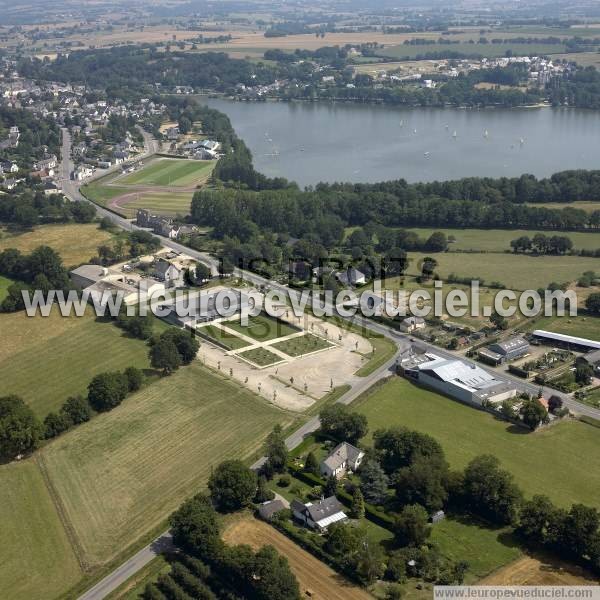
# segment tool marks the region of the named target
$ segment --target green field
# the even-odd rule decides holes
[[[282,362],[283,359],[279,356],[271,352],[265,348],[256,348],[239,353],[236,355],[251,362],[260,367],[263,367]]]
[[[143,341],[126,337],[120,329],[110,323],[96,321],[89,308],[85,317],[63,318],[54,310],[48,318],[38,317],[30,318],[24,313],[0,314],[0,328],[2,332],[3,348],[0,352],[0,378],[3,394],[16,394],[22,397],[40,418],[60,407],[68,396],[85,393],[90,380],[100,372],[123,369],[131,365],[143,369],[149,368],[148,347]],[[154,325],[157,330],[166,326],[157,320]]]
[[[490,58],[505,56],[508,50],[512,51],[515,56],[523,56],[544,55],[564,52],[566,47],[562,44],[555,44],[533,43],[529,44],[505,43],[489,43],[485,44],[477,43],[451,44],[405,45],[387,46],[383,49],[376,50],[378,56],[402,59],[413,59],[417,56],[432,52],[455,52],[470,56],[480,56]],[[488,40],[496,36],[493,34],[488,34]]]
[[[119,407],[60,437],[44,448],[40,455],[58,495],[66,517],[76,537],[82,560],[92,568],[105,564],[143,536],[161,526],[168,515],[187,497],[202,489],[212,468],[226,458],[249,456],[259,449],[265,436],[275,423],[290,424],[291,418],[285,412],[278,410],[243,388],[195,363],[131,396]]]
[[[285,322],[266,315],[262,314],[255,317],[248,317],[248,326],[243,326],[239,321],[226,321],[223,325],[241,334],[260,342],[268,341],[296,333],[300,330],[299,329]]]
[[[135,218],[138,208],[144,208],[150,210],[153,214],[168,215],[189,215],[193,193],[191,192],[156,192],[140,192],[133,198],[128,198],[122,207],[114,207],[115,211],[128,218]]]
[[[307,334],[273,344],[273,347],[290,356],[294,357],[333,347],[333,345],[327,341],[321,338],[311,334]]]
[[[0,302],[2,302],[7,295],[8,293],[8,289],[13,282],[13,281],[5,277],[0,276]]]
[[[575,317],[541,317],[535,320],[531,325],[531,329],[541,329],[553,332],[600,341],[600,317],[580,316]]]
[[[532,238],[537,232],[546,235],[555,235],[546,231],[524,230],[468,229],[411,228],[409,231],[413,231],[423,238],[427,238],[435,231],[441,231],[448,236],[453,235],[457,240],[449,244],[449,251],[460,250],[476,250],[484,252],[501,252],[510,251],[510,241],[522,236],[528,236]],[[596,233],[567,232],[563,234],[571,239],[576,249],[594,250],[600,247],[600,236]],[[543,206],[553,207],[548,204]],[[600,204],[595,205],[600,209]]]
[[[495,253],[449,253],[436,253],[435,258],[439,264],[435,270],[443,280],[452,273],[461,277],[470,277],[483,279],[486,284],[496,281],[510,289],[521,290],[545,288],[552,282],[562,283],[575,281],[584,271],[593,270],[597,263],[597,259],[575,256],[529,256]],[[410,264],[407,273],[416,276],[420,271],[420,261],[428,254],[416,253],[409,253]]]
[[[564,422],[540,432],[528,433],[488,414],[413,385],[402,378],[395,378],[363,400],[356,409],[368,417],[370,431],[395,425],[402,425],[430,434],[441,443],[452,468],[462,469],[475,456],[486,453],[493,454],[499,458],[503,467],[510,471],[527,496],[540,493],[549,495],[554,502],[565,507],[577,502],[600,507],[600,438],[596,429],[579,422]]]
[[[126,186],[139,185],[149,185],[181,187],[193,186],[205,181],[208,178],[214,167],[214,161],[201,161],[182,159],[157,159],[149,163],[140,170],[130,174],[118,180],[118,184]]]
[[[199,333],[206,335],[227,347],[228,349],[235,350],[249,346],[249,343],[241,338],[227,331],[220,329],[213,325],[208,325],[198,329]]]
[[[590,213],[600,209],[600,202],[586,201],[575,201],[577,202],[563,203],[550,202],[546,203],[532,203],[526,205],[533,207],[562,209],[565,208],[572,208],[586,211]],[[581,235],[586,236],[593,235],[595,234],[581,234],[570,232],[565,234],[572,238]],[[599,65],[600,68],[600,52],[595,55],[598,59]],[[572,56],[579,56],[579,54],[575,55],[569,55]],[[576,243],[575,247],[579,247]]]
[[[455,561],[468,560],[469,566],[465,580],[465,584],[471,584],[499,568],[519,558],[521,552],[512,541],[509,528],[494,528],[488,524],[482,525],[470,516],[450,517],[432,527],[431,541],[435,543],[446,557]]]
[[[41,473],[33,458],[25,461],[0,466],[0,529],[2,536],[0,547],[0,588],[2,597],[13,600],[30,600],[34,598],[55,598],[78,581],[83,575],[54,505],[48,492]]]
[[[110,201],[117,197],[125,194],[131,192],[130,188],[110,185],[106,185],[110,179],[99,179],[99,180],[92,182],[81,187],[81,191],[86,198],[99,205],[104,207],[108,205]]]

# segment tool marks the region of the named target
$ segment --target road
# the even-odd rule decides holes
[[[467,362],[473,362],[460,355],[419,340],[413,344],[410,340],[410,336],[400,333],[389,327],[357,315],[350,319],[355,324],[392,339],[399,349],[396,355],[385,364],[364,379],[336,401],[343,404],[349,404],[381,379],[391,375],[400,357],[412,348],[422,351],[431,352],[439,356],[452,359],[459,358]],[[80,600],[101,600],[118,587],[153,559],[161,547],[170,540],[170,534],[166,532],[135,555],[80,597]],[[70,157],[71,137],[67,130],[63,130],[62,167],[62,187],[66,196],[72,200],[89,202],[79,191],[80,184],[68,178],[73,167]],[[267,286],[289,297],[294,293],[298,299],[300,292],[251,272],[236,269],[235,274],[256,286]],[[209,266],[216,272],[218,261],[209,254],[193,250],[165,237],[158,236],[165,247],[184,253]],[[552,394],[559,395],[570,410],[576,413],[600,419],[600,410],[576,401],[569,396],[547,388],[541,388],[546,395]],[[318,417],[313,417],[285,440],[289,449],[296,448],[306,436],[318,429],[319,425]],[[496,378],[513,384],[520,391],[535,395],[540,391],[540,386],[522,380],[507,373],[489,370]],[[133,230],[138,229],[134,223],[104,208],[95,205],[100,217],[107,217],[124,230]],[[143,156],[149,156],[157,151],[157,142],[144,131],[145,151]],[[86,183],[111,172],[114,168],[110,170],[105,170],[88,179]],[[265,459],[261,458],[252,467],[257,469]]]

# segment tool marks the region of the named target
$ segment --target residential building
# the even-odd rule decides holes
[[[179,235],[180,227],[174,225],[173,219],[165,216],[152,214],[148,209],[138,209],[136,215],[136,223],[139,227],[151,229],[157,234],[172,239],[176,239]]]
[[[184,272],[176,266],[165,260],[158,260],[154,266],[154,271],[155,275],[159,281],[164,282],[166,288],[177,287],[182,287],[184,284]]]
[[[366,278],[365,274],[353,267],[349,267],[344,271],[339,272],[335,275],[339,282],[345,285],[349,285],[354,287],[364,285],[366,282]]]
[[[308,527],[323,533],[327,531],[328,527],[334,523],[338,523],[347,520],[347,515],[343,512],[343,508],[341,504],[334,495],[314,503],[303,503],[298,500],[293,500],[290,506],[294,517]]]
[[[19,171],[19,167],[16,162],[8,159],[0,158],[0,174],[9,173],[16,173]]]
[[[320,463],[320,471],[323,476],[329,477],[333,475],[338,478],[343,477],[348,471],[355,472],[359,467],[365,454],[363,451],[346,442],[342,442]]]
[[[482,406],[490,403],[495,404],[516,396],[516,389],[512,384],[499,380],[490,373],[475,364],[456,359],[445,359],[430,352],[403,360],[401,364],[401,370],[407,378],[450,397],[475,406]]]
[[[260,504],[258,508],[258,512],[260,517],[265,520],[268,521],[272,519],[274,515],[281,511],[286,509],[286,506],[283,501],[279,499],[274,500],[265,502]]]
[[[37,171],[41,171],[48,170],[56,168],[58,163],[56,155],[51,155],[37,161],[33,165],[33,169]]]
[[[93,168],[87,165],[80,165],[74,169],[74,170],[71,174],[71,178],[78,181],[81,181],[93,175]]]
[[[425,328],[426,324],[424,319],[420,317],[411,316],[406,318],[402,320],[399,327],[400,331],[407,333],[413,332],[417,330]]]

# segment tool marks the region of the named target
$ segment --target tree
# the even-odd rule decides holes
[[[67,415],[74,425],[89,421],[91,417],[91,410],[87,399],[82,396],[69,397],[61,408],[61,412]]]
[[[178,369],[181,364],[181,357],[175,344],[171,340],[160,338],[151,348],[149,354],[152,367],[162,370],[163,375],[168,375]]]
[[[586,299],[585,304],[587,310],[592,314],[596,315],[600,315],[600,292],[590,294]]]
[[[135,367],[129,367],[125,369],[124,374],[127,380],[128,388],[129,392],[133,392],[139,390],[142,385],[144,380],[144,376],[141,370]]]
[[[239,460],[227,460],[218,465],[209,478],[208,486],[210,490],[212,499],[219,510],[226,511],[234,511],[250,504],[256,492],[257,486],[257,477],[256,473],[247,467]]]
[[[443,252],[447,250],[448,244],[448,239],[444,233],[438,231],[432,233],[425,243],[424,248],[425,251],[434,252]]]
[[[518,415],[513,403],[508,398],[502,402],[501,407],[501,412],[504,417],[508,419],[517,419]]]
[[[520,535],[528,542],[543,544],[547,543],[549,539],[550,524],[556,509],[548,497],[543,495],[534,495],[531,500],[524,502],[520,512],[519,523],[516,531]]]
[[[366,501],[373,504],[379,505],[384,503],[387,495],[389,481],[387,476],[377,461],[369,459],[362,463],[360,470],[360,488]]]
[[[431,257],[425,257],[422,262],[421,275],[423,279],[428,280],[433,276],[435,269],[438,265],[438,261]]]
[[[431,532],[428,522],[428,515],[426,509],[417,504],[404,506],[396,521],[395,528],[396,541],[402,546],[421,546],[429,536]]]
[[[181,364],[188,365],[197,355],[200,345],[197,339],[193,338],[188,331],[180,329],[171,328],[163,333],[160,337],[161,341],[167,340],[172,342],[175,346],[181,358]]]
[[[396,495],[401,504],[411,504],[418,503],[432,512],[439,510],[444,506],[448,497],[447,483],[448,471],[448,466],[446,462],[438,457],[429,457],[417,456],[410,466],[400,469],[394,476],[394,483],[396,487]]]
[[[34,450],[37,446],[42,432],[41,427],[33,412],[19,396],[11,395],[0,398],[0,461],[5,462],[13,459],[19,455],[28,453]]]
[[[270,490],[267,486],[267,478],[261,475],[258,479],[257,490],[254,498],[254,502],[259,503],[263,503],[272,500],[275,496],[274,492]]]
[[[51,412],[45,417],[43,425],[44,429],[44,436],[46,439],[50,439],[59,435],[71,427],[73,423],[65,413],[57,413]]]
[[[296,578],[290,569],[289,564],[286,558],[279,555],[277,551],[271,546],[264,546],[255,555],[251,578],[256,594],[256,600],[300,600],[300,591]]]
[[[490,321],[495,328],[499,330],[506,330],[508,327],[508,322],[506,318],[498,313],[495,309],[489,318]]]
[[[389,584],[386,589],[385,600],[401,600],[404,596],[404,592],[402,587],[397,584]]]
[[[174,542],[177,546],[197,556],[213,559],[223,546],[220,536],[220,530],[217,514],[209,498],[203,494],[199,494],[186,502],[171,516],[169,520]]]
[[[335,496],[337,494],[338,490],[339,481],[335,475],[330,475],[327,479],[324,486],[323,491],[324,496],[327,497]]]
[[[579,559],[589,555],[593,544],[595,544],[600,524],[600,516],[597,509],[580,504],[574,504],[571,508],[565,520],[562,530],[561,543],[568,554],[574,558]]]
[[[362,519],[365,514],[365,507],[364,498],[362,493],[359,487],[355,487],[352,498],[352,502],[350,511],[352,518],[357,519]]]
[[[314,475],[319,475],[319,464],[314,453],[312,451],[308,453],[305,461],[304,470],[305,472],[310,473]]]
[[[582,386],[586,386],[590,384],[592,380],[594,373],[593,367],[589,363],[581,361],[577,364],[575,372],[575,378],[576,382]]]
[[[525,400],[524,399],[520,412],[523,421],[531,430],[535,430],[541,423],[547,420],[548,416],[547,410],[545,408],[535,397],[531,399]]]
[[[267,473],[281,473],[287,471],[288,451],[281,425],[276,424],[267,438],[264,451],[267,459],[266,464]]]
[[[335,403],[322,409],[320,415],[321,427],[321,431],[326,434],[331,436],[340,441],[346,441],[355,444],[368,432],[368,423],[367,419],[364,415],[350,411],[346,406],[338,403]]]
[[[550,412],[554,414],[562,409],[563,405],[563,401],[560,397],[556,395],[551,395],[548,401],[549,411]]]
[[[512,524],[516,523],[519,509],[522,502],[522,493],[513,481],[512,475],[506,471],[500,469],[499,460],[493,455],[482,455],[473,459],[468,465],[465,471],[464,482],[464,495],[469,509],[499,524]]]
[[[107,411],[119,405],[127,395],[129,388],[127,378],[123,374],[116,372],[110,372],[108,373],[102,373],[94,377],[88,386],[88,402],[97,412]]]
[[[380,545],[370,543],[367,538],[359,549],[354,561],[354,570],[358,577],[366,584],[370,584],[382,577],[385,569],[385,555]]]

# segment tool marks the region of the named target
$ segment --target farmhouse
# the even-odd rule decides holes
[[[182,287],[184,284],[184,271],[166,260],[158,260],[154,266],[154,273],[158,280],[164,283],[166,288],[175,287]]]
[[[180,228],[174,225],[174,220],[171,218],[159,215],[155,215],[146,209],[138,209],[136,213],[136,225],[143,228],[152,229],[154,233],[171,239],[175,239],[179,236]]]
[[[415,331],[421,329],[425,328],[426,324],[424,319],[420,317],[411,316],[406,318],[402,320],[399,327],[401,331],[407,333]]]
[[[364,452],[347,442],[343,442],[336,447],[320,464],[320,471],[323,476],[329,477],[333,475],[338,478],[343,477],[347,471],[356,471],[359,467],[364,456]]]
[[[489,373],[476,365],[459,360],[441,358],[433,353],[427,353],[423,355],[404,360],[401,367],[406,377],[417,382],[421,385],[431,388],[443,394],[472,405],[481,406],[490,403],[497,403],[516,396],[516,388],[510,384],[499,380]]]
[[[336,273],[336,277],[342,284],[346,285],[357,286],[364,285],[366,282],[366,278],[365,274],[353,267],[350,267],[344,271]]]
[[[523,337],[512,337],[507,340],[495,343],[485,348],[481,349],[478,353],[480,359],[493,365],[498,365],[507,361],[523,357],[529,352],[530,346],[528,342]]]
[[[348,516],[343,512],[343,508],[341,504],[334,495],[314,503],[308,503],[304,504],[298,500],[293,500],[290,506],[294,517],[305,525],[322,533],[327,531],[328,527],[334,523],[346,521]]]

